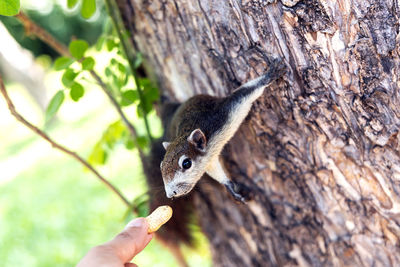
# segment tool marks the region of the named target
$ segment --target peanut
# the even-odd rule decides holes
[[[172,217],[172,209],[170,206],[166,205],[165,206],[161,206],[154,210],[150,215],[146,217],[146,219],[149,225],[148,232],[148,233],[152,233],[156,231]]]

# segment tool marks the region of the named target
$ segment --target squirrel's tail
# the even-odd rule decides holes
[[[253,94],[256,100],[262,93],[264,89],[277,79],[283,76],[286,71],[286,67],[282,61],[276,59],[270,63],[268,71],[264,74],[257,78],[247,82],[235,90],[230,97],[233,102],[248,98],[249,96],[251,99]]]

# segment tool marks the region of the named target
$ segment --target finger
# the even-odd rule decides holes
[[[119,234],[112,240],[103,245],[108,246],[113,249],[113,250],[122,263],[128,262],[137,254],[144,249],[145,246],[149,243],[152,238],[153,234],[148,234],[148,225],[147,221],[143,218],[138,218],[131,221],[120,234]]]
[[[138,267],[136,264],[132,263],[127,263],[123,266],[126,267]]]
[[[100,245],[99,246],[93,247],[77,265],[76,267],[95,267],[102,266],[115,267],[119,267],[123,264],[122,263],[118,257],[116,255],[114,249],[113,250],[110,246]]]

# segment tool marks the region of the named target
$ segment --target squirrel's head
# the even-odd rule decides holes
[[[205,171],[205,165],[202,161],[206,151],[207,140],[204,134],[200,129],[197,129],[192,131],[190,135],[176,138],[173,142],[163,142],[163,145],[166,150],[166,153],[160,166],[164,183],[166,194],[168,198],[177,197],[184,195],[190,192],[201,177]]]

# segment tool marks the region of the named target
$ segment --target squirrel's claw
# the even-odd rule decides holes
[[[228,181],[228,182],[225,186],[230,194],[231,194],[236,201],[239,201],[243,203],[246,203],[246,201],[244,197],[239,193],[240,189],[239,183],[238,185],[237,183],[230,181]]]

